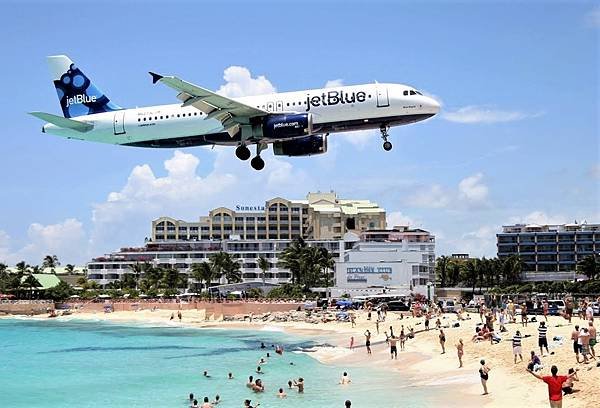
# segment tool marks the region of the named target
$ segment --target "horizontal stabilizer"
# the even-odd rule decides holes
[[[42,112],[28,112],[33,116],[50,123],[61,128],[65,128],[84,133],[92,130],[94,126],[91,124],[74,120],[51,114]]]

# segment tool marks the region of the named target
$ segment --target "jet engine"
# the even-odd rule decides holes
[[[322,154],[327,151],[327,135],[313,135],[295,139],[288,141],[279,141],[273,143],[274,155],[295,156],[308,156]]]
[[[308,113],[296,113],[292,114],[274,114],[263,117],[262,132],[264,137],[274,139],[284,139],[313,134],[312,114]]]

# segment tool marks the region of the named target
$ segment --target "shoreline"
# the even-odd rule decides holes
[[[149,324],[167,327],[180,327],[202,329],[272,331],[300,337],[324,339],[334,347],[318,347],[316,351],[304,353],[324,364],[352,368],[347,371],[366,368],[402,374],[402,378],[408,382],[410,387],[433,388],[438,394],[439,404],[450,407],[457,406],[548,406],[547,386],[524,371],[530,350],[539,351],[537,345],[537,323],[530,323],[525,329],[519,324],[507,324],[508,333],[502,334],[502,342],[491,346],[489,342],[472,343],[471,338],[479,319],[478,314],[470,314],[471,320],[461,321],[458,328],[444,328],[446,335],[446,353],[442,355],[438,339],[438,331],[434,329],[419,333],[423,326],[423,318],[404,317],[401,321],[398,312],[388,312],[388,319],[380,324],[380,335],[376,333],[375,322],[366,320],[366,312],[357,312],[356,327],[352,328],[350,323],[262,322],[219,321],[205,320],[204,310],[184,310],[182,322],[169,320],[172,310],[156,309],[131,312],[96,313],[80,312],[51,319],[58,321],[101,321],[125,324]],[[600,369],[593,362],[588,365],[576,364],[568,337],[575,324],[587,323],[576,318],[570,326],[562,317],[550,316],[548,337],[551,350],[556,354],[541,358],[544,365],[542,375],[548,375],[550,365],[557,364],[561,375],[571,367],[580,367],[580,381],[574,387],[582,391],[565,397],[564,404],[569,407],[584,407],[593,405],[600,395],[596,384],[600,383]],[[391,325],[398,334],[402,325],[415,328],[416,338],[406,342],[406,351],[398,351],[398,360],[391,360],[383,331]],[[532,337],[523,340],[523,355],[525,362],[514,365],[510,339],[516,329]],[[481,357],[492,368],[488,385],[490,395],[482,396],[482,390],[477,371]],[[455,345],[459,338],[463,338],[465,354],[463,358],[464,367],[459,369]],[[372,333],[372,356],[366,354],[363,333],[368,328]],[[456,319],[454,315],[445,314],[441,320],[443,326],[451,326]],[[355,350],[348,349],[350,336],[355,336]],[[550,341],[557,336],[563,336],[563,342]],[[49,320],[36,316],[19,319]]]

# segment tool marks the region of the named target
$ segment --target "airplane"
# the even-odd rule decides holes
[[[236,146],[235,154],[241,160],[249,160],[251,153],[248,146],[256,145],[256,156],[250,161],[254,170],[262,170],[265,164],[260,154],[272,143],[275,155],[292,156],[309,156],[327,152],[327,136],[332,133],[371,129],[380,129],[384,151],[392,150],[392,143],[388,140],[390,127],[414,123],[430,118],[439,112],[440,106],[436,100],[407,85],[386,83],[345,86],[233,98],[226,97],[176,77],[149,72],[154,84],[161,83],[175,90],[181,103],[137,108],[123,108],[117,105],[95,86],[87,76],[66,55],[46,57],[64,116],[35,111],[30,114],[46,122],[42,128],[42,132],[73,139],[139,147],[160,148],[173,148],[212,145]]]

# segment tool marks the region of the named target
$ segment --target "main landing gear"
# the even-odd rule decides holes
[[[267,144],[258,143],[257,146],[257,155],[251,161],[251,167],[256,170],[259,171],[263,169],[265,165],[265,164],[264,160],[260,157],[260,153],[267,148]]]
[[[384,124],[380,128],[381,136],[384,141],[383,146],[384,150],[389,152],[392,148],[392,143],[388,141],[388,137],[389,135],[388,131],[390,127]]]
[[[237,158],[244,161],[249,159],[251,155],[251,153],[249,149],[246,145],[242,144],[236,148],[235,153]]]

